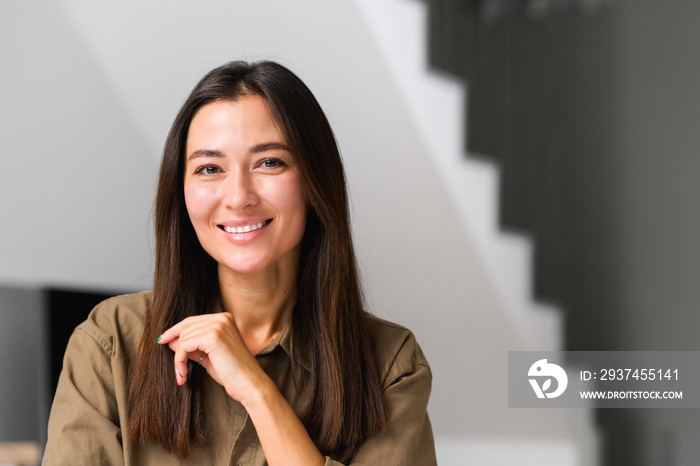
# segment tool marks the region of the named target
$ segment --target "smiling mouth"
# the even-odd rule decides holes
[[[272,218],[265,221],[255,224],[240,226],[236,227],[232,227],[221,225],[219,225],[219,228],[228,233],[244,233],[253,231],[262,228],[272,222]]]

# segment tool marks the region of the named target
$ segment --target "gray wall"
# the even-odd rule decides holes
[[[563,143],[566,167],[564,177],[567,228],[572,252],[568,335],[570,349],[653,350],[699,350],[700,314],[700,213],[700,3],[694,0],[618,0],[600,16],[564,19],[559,30]],[[611,420],[611,443],[616,465],[635,464],[696,465],[700,450],[695,435],[700,428],[698,410],[619,412],[600,415]]]
[[[0,286],[0,354],[5,355],[0,360],[0,441],[17,441],[38,440],[44,431],[44,424],[47,412],[41,402],[46,394],[40,390],[46,383],[46,361],[42,359],[43,342],[45,341],[42,315],[43,307],[42,293],[36,290],[13,287],[9,288]]]

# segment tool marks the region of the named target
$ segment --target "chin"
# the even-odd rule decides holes
[[[228,271],[237,274],[254,274],[264,269],[266,265],[260,262],[241,262],[233,263],[219,262],[219,270]]]

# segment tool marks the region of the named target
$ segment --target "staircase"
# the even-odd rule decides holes
[[[444,184],[448,189],[465,230],[471,233],[479,248],[482,260],[507,301],[507,309],[525,341],[524,347],[507,348],[511,350],[563,350],[562,333],[563,321],[561,311],[553,306],[537,302],[533,298],[533,242],[527,235],[504,232],[499,228],[499,166],[483,157],[464,157],[465,102],[468,98],[468,84],[428,68],[427,6],[418,0],[356,0],[390,68],[420,137],[425,145]],[[574,433],[568,441],[539,439],[517,439],[509,438],[487,439],[461,438],[437,439],[440,464],[526,465],[595,465],[598,460],[597,435],[591,410],[567,410],[565,416]]]
[[[560,311],[552,306],[532,301],[532,271],[533,243],[527,236],[500,231],[499,223],[499,169],[494,162],[481,158],[465,158],[463,150],[466,89],[466,84],[448,76],[428,71],[427,56],[427,14],[425,4],[415,0],[358,0],[391,69],[413,119],[443,181],[450,191],[465,228],[473,234],[480,247],[484,260],[508,301],[514,317],[533,346],[539,350],[562,350],[562,320]]]

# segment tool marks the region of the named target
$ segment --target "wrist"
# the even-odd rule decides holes
[[[260,410],[262,407],[267,406],[271,403],[275,396],[281,396],[275,384],[264,372],[260,377],[253,381],[248,389],[234,397],[241,403],[248,413],[251,413]]]

